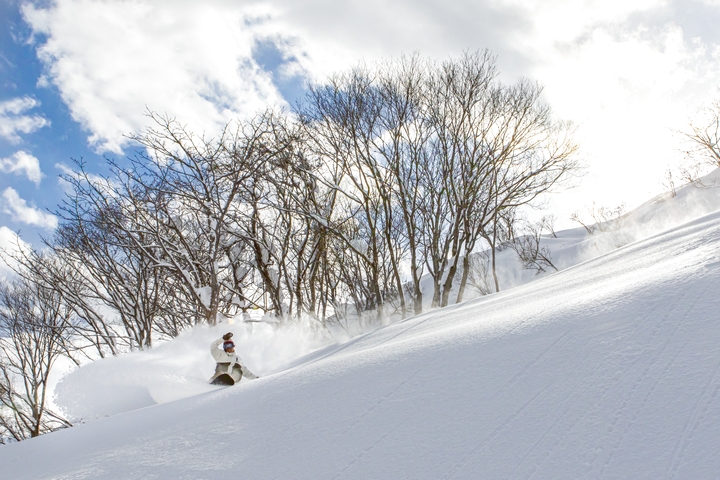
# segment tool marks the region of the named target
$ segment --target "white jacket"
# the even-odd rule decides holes
[[[210,349],[211,354],[218,364],[228,364],[227,372],[236,382],[240,381],[241,375],[251,379],[258,378],[242,364],[241,358],[235,353],[226,353],[220,346],[225,341],[221,338],[216,340],[211,344]],[[242,374],[233,368],[237,365],[241,370]]]
[[[229,353],[225,352],[222,348],[219,348],[224,341],[221,337],[220,339],[214,341],[211,345],[210,350],[213,357],[217,363],[230,363],[230,370],[234,364],[242,365],[240,357],[234,353]]]

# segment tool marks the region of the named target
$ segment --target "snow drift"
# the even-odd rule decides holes
[[[720,331],[717,313],[720,309],[720,215],[717,211],[623,247],[518,288],[421,315],[306,355],[291,367],[268,368],[261,379],[105,418],[0,449],[0,464],[6,478],[276,478],[299,479],[336,478],[715,478],[720,468],[717,450],[720,432]],[[655,218],[685,198],[651,203],[631,215]],[[599,250],[601,237],[576,239],[569,247],[582,258],[590,241]],[[711,202],[696,212],[718,209],[718,203]],[[193,333],[203,337],[215,332]]]
[[[209,385],[208,380],[214,371],[215,363],[209,352],[210,343],[230,330],[234,332],[233,339],[244,362],[253,373],[262,376],[280,370],[292,361],[328,343],[329,339],[314,334],[306,325],[298,325],[277,329],[265,323],[224,323],[214,327],[200,326],[182,333],[179,337],[169,342],[163,343],[152,349],[99,360],[77,369],[61,379],[55,389],[54,401],[72,422],[84,422],[152,405],[164,403],[216,390],[216,386]]]

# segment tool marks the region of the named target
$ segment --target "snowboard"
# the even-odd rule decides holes
[[[211,383],[211,384],[215,385],[219,385],[230,386],[235,384],[234,380],[229,374],[225,373],[220,375],[214,379]]]

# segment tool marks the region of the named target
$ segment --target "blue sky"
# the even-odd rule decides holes
[[[87,147],[87,135],[71,117],[67,106],[62,100],[56,87],[51,84],[39,88],[38,83],[44,67],[35,55],[35,45],[28,42],[33,32],[24,21],[19,10],[19,2],[4,0],[0,3],[0,75],[1,81],[0,102],[7,103],[19,99],[29,101],[18,113],[8,113],[10,121],[16,123],[23,117],[42,119],[26,131],[16,131],[12,138],[0,137],[0,158],[15,161],[14,155],[23,152],[39,159],[42,176],[39,182],[28,178],[25,170],[7,171],[0,173],[0,192],[5,192],[9,187],[15,190],[21,199],[25,199],[28,207],[33,207],[43,212],[48,209],[53,210],[63,196],[57,177],[60,171],[55,167],[56,163],[70,164],[69,158],[85,158],[97,165],[102,158]],[[39,245],[40,236],[50,237],[52,222],[40,219],[34,224],[28,222],[28,218],[7,213],[7,198],[0,198],[4,208],[0,212],[0,224],[14,231],[20,231],[25,240]]]
[[[683,128],[699,107],[713,98],[720,80],[720,0],[457,0],[451,3],[439,0],[348,2],[273,0],[211,0],[196,2],[189,0],[76,0],[32,1],[0,0],[0,244],[6,245],[16,230],[37,247],[41,235],[51,235],[55,219],[48,214],[64,196],[57,175],[72,165],[71,158],[83,158],[92,171],[103,173],[103,156],[122,158],[133,150],[125,135],[145,128],[145,108],[176,117],[194,131],[212,133],[230,120],[251,115],[265,106],[292,103],[303,93],[303,84],[359,63],[415,52],[440,60],[467,50],[489,48],[496,54],[503,81],[513,82],[524,75],[545,85],[544,98],[557,117],[575,122],[588,170],[579,187],[552,198],[548,205],[559,219],[559,227],[570,226],[569,213],[593,202],[610,207],[625,202],[630,208],[661,192],[662,174],[679,163],[680,137],[672,132]]]

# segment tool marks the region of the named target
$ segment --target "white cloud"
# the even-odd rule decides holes
[[[554,200],[555,208],[567,206],[558,216],[568,219],[570,209],[574,210],[595,201],[606,206],[626,202],[631,209],[662,191],[660,181],[668,167],[679,162],[682,156],[682,138],[674,132],[684,129],[697,107],[712,96],[720,76],[720,64],[712,57],[713,45],[685,37],[681,28],[670,23],[653,29],[640,25],[620,31],[599,27],[586,34],[582,40],[546,56],[542,65],[537,66],[534,74],[546,84],[545,97],[560,117],[572,119],[579,124],[583,150],[588,156],[590,170],[581,190],[569,192]]]
[[[56,217],[33,206],[29,206],[26,201],[19,196],[17,192],[11,187],[7,187],[2,195],[3,201],[3,212],[11,215],[14,220],[27,224],[51,230],[57,227],[58,221]]]
[[[35,32],[47,35],[47,42],[38,48],[38,55],[47,67],[49,78],[57,85],[75,120],[91,132],[89,142],[99,150],[119,152],[127,142],[126,134],[141,130],[146,123],[145,109],[166,113],[188,123],[192,130],[213,132],[236,116],[253,114],[269,103],[283,102],[269,74],[261,70],[252,58],[256,27],[266,13],[262,7],[253,4],[238,6],[237,2],[125,1],[61,0],[44,10],[27,3],[22,11]]]
[[[37,185],[39,185],[44,175],[41,171],[39,161],[35,156],[23,151],[18,151],[8,158],[4,158],[0,159],[0,171],[8,173],[20,174],[24,174],[26,177]]]
[[[497,55],[503,80],[513,81],[522,74],[546,85],[544,96],[559,117],[578,122],[590,171],[572,203],[636,203],[657,192],[659,176],[674,156],[672,128],[679,128],[691,113],[714,92],[720,76],[720,30],[705,27],[719,13],[717,0],[707,0],[686,5],[682,0],[543,0],[414,0],[343,2],[280,0],[209,0],[200,3],[188,0],[127,0],[111,2],[96,0],[57,0],[44,9],[27,3],[23,14],[35,32],[47,39],[37,51],[47,68],[45,80],[56,84],[74,116],[90,133],[90,142],[100,150],[119,151],[128,141],[123,135],[143,128],[147,119],[142,115],[145,107],[175,116],[193,131],[214,133],[218,127],[236,116],[248,115],[270,103],[282,102],[272,73],[264,71],[253,50],[259,42],[271,41],[286,59],[277,72],[317,78],[364,60],[368,62],[415,51],[438,59],[487,46]]]
[[[42,82],[51,82],[57,86],[74,119],[90,132],[89,142],[98,150],[119,152],[128,141],[123,135],[142,129],[148,120],[143,114],[146,108],[176,117],[195,131],[216,132],[219,126],[239,116],[251,115],[268,105],[284,103],[271,73],[262,69],[254,53],[258,43],[272,42],[286,59],[278,74],[301,74],[315,78],[352,65],[363,59],[371,60],[416,51],[442,58],[469,48],[491,47],[496,53],[507,52],[503,36],[523,25],[516,15],[488,2],[464,1],[454,8],[439,0],[426,0],[422,2],[344,2],[271,0],[238,2],[229,0],[210,0],[202,2],[170,0],[142,1],[57,0],[44,9],[28,3],[22,8],[25,18],[35,33],[45,40],[38,48],[38,55],[47,68]]]
[[[21,141],[18,133],[22,133],[26,134],[31,133],[45,126],[49,125],[49,121],[40,115],[24,115],[25,112],[39,106],[39,102],[30,97],[20,97],[0,102],[0,136],[14,143]]]

